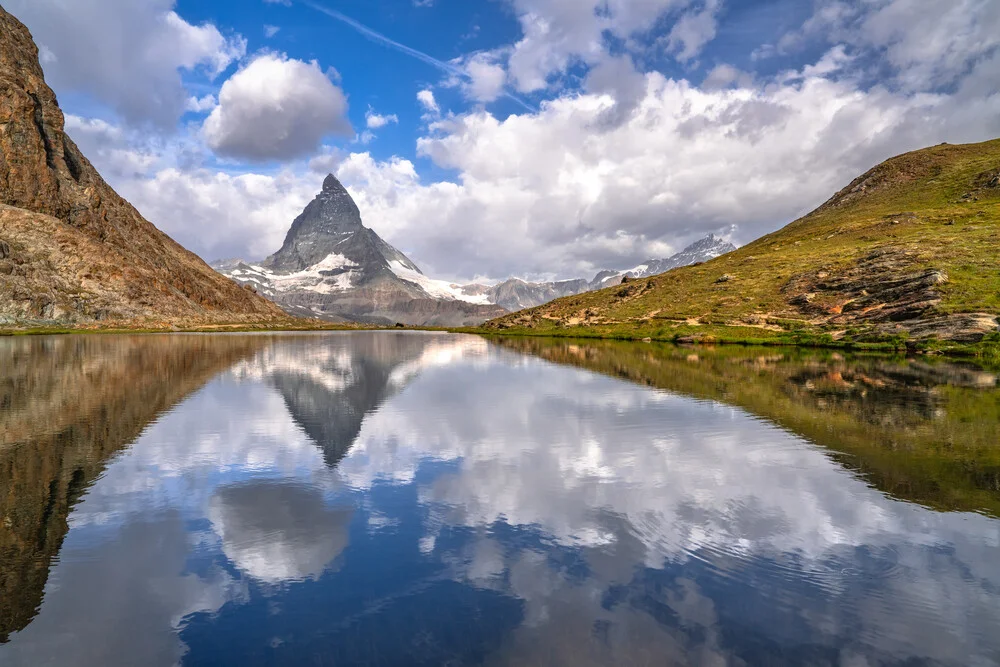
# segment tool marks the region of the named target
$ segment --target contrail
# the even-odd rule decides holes
[[[374,30],[339,11],[323,6],[309,0],[301,0],[301,4],[311,8],[347,25],[371,40],[410,56],[446,73],[467,80],[471,79],[467,72],[447,62],[394,40]],[[522,106],[529,111],[537,113],[537,109],[512,93],[504,91],[503,95]]]

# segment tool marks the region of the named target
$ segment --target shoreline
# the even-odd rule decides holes
[[[543,330],[516,328],[500,330],[477,327],[450,329],[455,332],[476,334],[491,337],[568,339],[589,340],[612,340],[632,342],[663,343],[678,345],[724,345],[748,347],[785,347],[881,353],[904,353],[916,355],[976,358],[1000,363],[1000,334],[994,334],[979,342],[962,342],[933,339],[912,340],[899,336],[886,337],[881,340],[835,339],[828,333],[804,331],[799,332],[771,331],[771,335],[760,336],[768,330],[747,331],[748,327],[730,327],[722,325],[679,326],[669,332],[644,330],[640,328],[632,331],[622,330],[603,331],[592,328],[547,329]]]
[[[325,323],[319,321],[293,320],[283,324],[251,324],[241,323],[186,326],[170,326],[48,327],[0,328],[0,337],[59,335],[118,335],[192,333],[254,333],[364,331],[427,331],[472,334],[492,338],[535,338],[667,343],[677,345],[724,345],[748,347],[785,347],[897,354],[975,358],[1000,362],[1000,334],[989,336],[981,342],[958,342],[935,339],[911,340],[898,336],[872,340],[836,340],[829,333],[774,331],[719,325],[680,326],[668,331],[637,328],[630,331],[622,329],[600,330],[595,328],[537,329],[514,328],[501,330],[492,328],[470,327],[404,326]]]

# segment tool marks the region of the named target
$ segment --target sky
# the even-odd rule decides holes
[[[742,244],[777,229],[820,204],[862,172],[890,156],[943,142],[964,143],[1000,137],[1000,2],[987,0],[3,0],[3,6],[29,26],[39,46],[41,63],[66,115],[66,130],[111,184],[157,226],[207,260],[237,257],[259,260],[278,249],[292,220],[319,191],[325,174],[335,173],[355,197],[366,225],[411,257],[428,275],[456,281],[590,277],[600,269],[630,267],[650,258],[667,256],[710,232]]]

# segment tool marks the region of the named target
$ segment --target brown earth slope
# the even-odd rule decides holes
[[[864,174],[815,211],[773,233],[714,260],[601,291],[562,299],[487,323],[488,328],[544,334],[671,338],[676,335],[699,337],[698,328],[734,339],[765,338],[799,332],[850,340],[876,339],[883,336],[974,342],[997,337],[1000,308],[1000,140],[968,145],[941,145],[892,158]]]
[[[286,317],[275,305],[214,272],[208,265],[150,224],[104,181],[64,131],[64,118],[53,91],[45,84],[36,46],[27,28],[0,6],[0,205],[0,324],[116,322],[151,324],[204,324],[230,322],[268,322]]]

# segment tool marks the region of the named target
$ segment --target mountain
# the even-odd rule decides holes
[[[460,326],[476,325],[507,313],[542,304],[561,297],[620,283],[624,276],[643,277],[678,266],[708,260],[736,248],[712,234],[668,259],[651,260],[629,271],[603,271],[590,281],[582,279],[540,283],[511,279],[493,286],[477,284],[461,285],[428,278],[415,263],[364,225],[358,206],[344,187],[332,173],[325,179],[322,190],[292,223],[281,248],[259,264],[238,259],[216,261],[212,265],[217,271],[275,301],[289,314],[338,321],[356,321],[383,324],[402,323],[414,325]]]
[[[892,158],[865,173],[816,210],[780,230],[719,258],[620,286],[565,298],[487,323],[488,328],[571,332],[588,327],[590,334],[670,337],[709,325],[742,328],[729,330],[733,338],[764,338],[790,331],[826,334],[835,339],[875,339],[886,335],[974,342],[998,331],[1000,284],[996,267],[1000,265],[1000,140],[968,145],[941,145]]]
[[[154,227],[105,182],[64,131],[64,118],[53,91],[45,84],[37,49],[26,27],[0,7],[0,324],[73,324],[99,321],[148,325],[277,321],[287,317],[270,302],[218,275],[199,259]]]
[[[664,273],[675,268],[706,262],[736,250],[737,246],[711,234],[706,237],[690,245],[680,252],[666,259],[650,260],[624,273],[631,278],[645,278]]]
[[[507,312],[490,303],[479,289],[465,290],[460,286],[429,278],[406,256],[380,238],[377,233],[363,225],[359,209],[343,185],[331,174],[325,179],[322,190],[293,222],[280,249],[259,264],[238,260],[227,260],[212,264],[219,272],[273,300],[291,314],[321,318],[333,321],[356,321],[383,324],[403,323],[415,325],[460,326],[477,324]]]
[[[652,259],[634,268],[624,271],[605,270],[597,274],[593,280],[580,279],[563,281],[534,283],[511,279],[487,289],[486,293],[490,302],[499,305],[512,312],[541,305],[561,297],[569,296],[620,284],[626,275],[631,279],[648,277],[679,267],[707,261],[735,250],[736,246],[711,234],[667,259]]]

